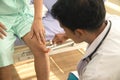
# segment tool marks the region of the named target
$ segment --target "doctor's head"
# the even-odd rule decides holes
[[[92,33],[98,32],[98,31],[101,27],[104,21],[105,21],[105,17],[106,11],[105,9],[103,0],[58,0],[54,5],[52,9],[52,15],[59,20],[59,21],[61,25],[61,27],[63,27],[66,32],[66,34],[76,42],[86,41],[87,37],[91,35],[87,35],[87,33],[93,34]]]

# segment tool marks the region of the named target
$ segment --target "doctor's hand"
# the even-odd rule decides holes
[[[42,20],[40,19],[35,19],[33,22],[32,27],[30,32],[31,36],[31,39],[35,36],[40,44],[45,44],[45,32],[44,27],[42,23]]]
[[[0,22],[0,39],[3,39],[3,36],[6,36],[5,29],[6,31],[6,27]]]
[[[54,45],[55,44],[61,44],[65,42],[68,38],[65,33],[60,33],[62,34],[56,34],[52,41]]]

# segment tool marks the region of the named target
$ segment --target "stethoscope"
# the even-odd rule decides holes
[[[105,35],[101,41],[95,49],[90,55],[87,55],[89,56],[83,59],[84,61],[85,59],[88,63],[92,58],[92,57],[99,48],[103,42],[110,31],[112,23],[109,19],[110,24],[109,27],[109,28]]]
[[[107,37],[108,33],[110,32],[111,26],[112,24],[111,21],[109,21],[110,22],[110,26],[109,26],[108,30],[105,35],[96,48],[94,50],[91,54],[86,57],[82,59],[81,64],[82,64],[81,66],[79,67],[79,70],[81,70],[79,74],[80,74],[80,76],[82,76],[83,73],[85,71],[86,68],[85,68],[92,58],[96,51],[98,50],[102,43],[103,43],[104,40],[105,40],[105,38]],[[82,77],[79,77],[82,78]],[[83,63],[83,64],[82,63]]]

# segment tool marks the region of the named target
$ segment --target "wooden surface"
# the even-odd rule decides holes
[[[108,0],[108,1],[113,3],[119,6],[120,6],[120,0]]]
[[[118,15],[120,16],[120,0],[107,0],[105,4],[106,9],[107,13]]]
[[[78,50],[73,50],[75,51],[70,51],[58,54],[50,55],[50,61],[51,69],[50,76],[50,80],[66,80],[69,72],[75,70],[76,70],[76,66],[79,60],[81,59],[82,55]],[[19,62],[14,65],[15,67],[13,70],[15,78],[13,79],[16,80],[36,80],[36,76],[35,75],[33,59],[29,59],[29,60]]]

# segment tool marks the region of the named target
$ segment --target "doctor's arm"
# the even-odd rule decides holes
[[[52,41],[54,44],[61,44],[65,42],[68,38],[66,34],[64,33],[58,33],[60,34],[56,34]]]

